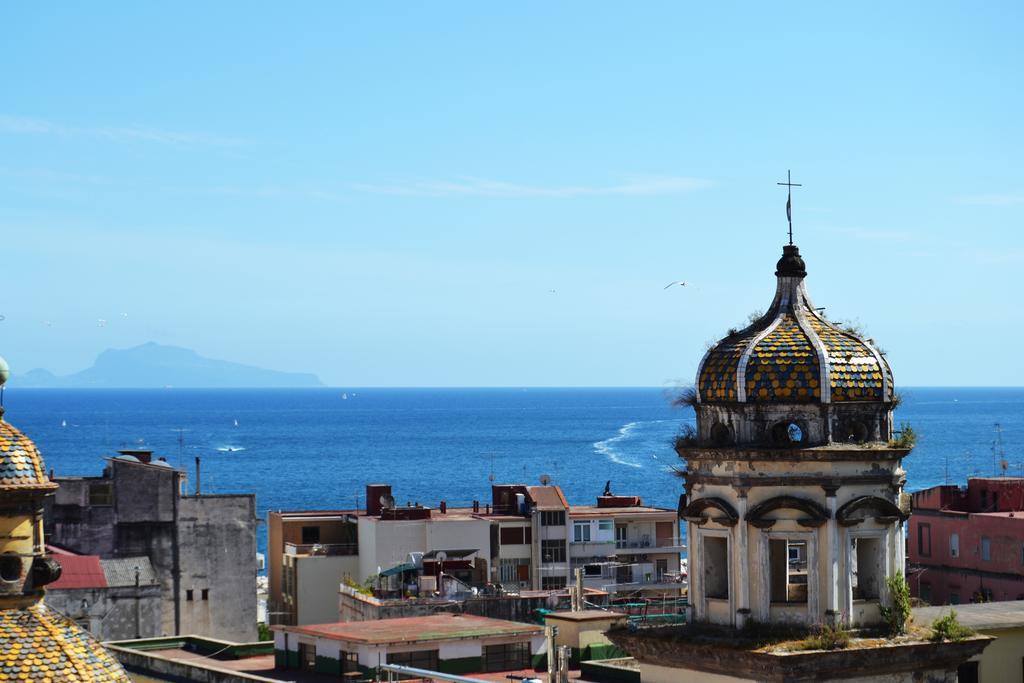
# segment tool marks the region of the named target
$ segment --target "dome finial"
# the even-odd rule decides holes
[[[775,276],[804,277],[807,275],[805,264],[799,253],[799,248],[794,245],[790,244],[783,247],[783,255],[777,263]]]
[[[792,228],[792,215],[791,192],[791,187],[801,187],[803,184],[795,184],[791,182],[791,171],[787,169],[787,181],[777,183],[777,185],[783,186],[787,186],[787,199],[786,210],[789,227],[789,245],[793,245]]]

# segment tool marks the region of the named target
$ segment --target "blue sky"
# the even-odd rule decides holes
[[[1,351],[17,373],[41,366],[62,374],[84,368],[103,349],[153,341],[190,347],[205,355],[285,370],[311,371],[337,386],[654,385],[691,380],[706,343],[771,301],[774,265],[785,239],[784,191],[774,184],[793,168],[796,241],[808,262],[810,294],[833,318],[858,320],[887,351],[901,385],[1023,385],[1015,341],[1024,334],[1021,271],[1024,266],[1024,82],[1021,3],[805,3],[334,3],[30,3],[0,7],[0,230],[5,246]],[[665,291],[663,285],[679,278],[692,285]]]

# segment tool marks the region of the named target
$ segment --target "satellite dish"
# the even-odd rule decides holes
[[[551,478],[550,476],[546,474],[542,474],[540,477],[540,481],[541,485],[546,486],[551,483]]]
[[[445,551],[438,551],[435,557],[438,562],[442,562],[446,560],[447,559],[447,555]]]
[[[382,508],[390,509],[395,507],[395,500],[393,496],[388,494],[384,494],[380,496],[379,501]]]

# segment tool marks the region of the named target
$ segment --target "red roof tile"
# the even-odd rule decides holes
[[[52,556],[60,564],[62,569],[60,578],[55,582],[48,585],[47,590],[98,588],[104,588],[108,585],[98,556],[61,554]]]

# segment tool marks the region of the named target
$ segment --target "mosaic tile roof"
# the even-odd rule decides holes
[[[779,399],[797,402],[813,401],[820,399],[820,366],[815,350],[808,336],[802,331],[796,317],[790,314],[783,314],[773,330],[752,346],[745,372],[746,396],[749,402],[767,401]]]
[[[121,682],[130,683],[130,679],[115,658],[94,638],[71,620],[53,611],[40,602],[29,607],[0,609],[0,680],[14,681],[88,682],[93,683]]]
[[[876,401],[892,400],[893,386],[892,371],[885,359],[871,344],[822,317],[809,299],[804,286],[805,267],[796,247],[787,247],[779,266],[776,296],[767,313],[747,328],[724,338],[709,350],[698,369],[696,385],[701,402],[796,403]]]
[[[812,317],[809,322],[815,333],[822,342],[829,357],[829,373],[831,397],[833,402],[866,400],[877,401],[883,400],[886,378],[890,388],[892,384],[891,371],[886,363],[884,369],[868,345],[853,335],[836,329],[817,317]]]
[[[737,400],[737,370],[739,361],[754,334],[740,334],[733,335],[723,340],[706,356],[698,380],[698,384],[701,396],[707,400],[712,400],[732,402]]]
[[[26,436],[10,424],[0,419],[0,490],[52,490],[58,487],[48,479],[42,457],[36,445]]]

